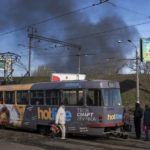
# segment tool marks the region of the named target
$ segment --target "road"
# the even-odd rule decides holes
[[[92,150],[90,149],[97,150],[143,150],[149,150],[150,148],[150,142],[144,141],[144,139],[140,140],[132,139],[131,138],[127,139],[123,139],[112,137],[108,139],[107,139],[103,137],[99,138],[89,137],[79,137],[75,136],[70,138],[67,138],[67,140],[62,140],[58,138],[53,139],[47,136],[43,136],[36,133],[27,132],[25,131],[5,129],[6,130],[0,129],[0,144],[1,142],[0,150]]]
[[[0,149],[3,150],[31,150],[29,149],[36,150],[44,150],[46,149],[36,147],[34,146],[29,146],[15,143],[4,141],[1,140],[0,143]]]

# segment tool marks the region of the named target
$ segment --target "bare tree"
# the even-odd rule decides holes
[[[141,73],[142,72],[145,74],[149,74],[150,72],[150,62],[142,62],[140,66]]]
[[[51,76],[52,71],[53,72],[49,65],[40,65],[42,66],[38,66],[37,70],[35,70],[32,72],[32,76]]]
[[[139,62],[139,71],[140,73],[149,74],[150,72],[150,62]],[[133,71],[136,71],[136,60],[130,60],[129,59],[128,64],[127,66]]]
[[[120,73],[122,69],[126,66],[127,66],[127,62],[126,61],[122,61],[115,59],[106,59],[106,60],[100,63],[98,63],[95,65],[84,67],[83,66],[82,71],[88,75],[100,75],[105,74],[109,75],[116,74]]]
[[[87,75],[96,75],[103,74],[103,68],[100,63],[96,63],[98,64],[82,67],[81,69],[82,73],[85,73]]]
[[[132,71],[136,71],[136,60],[128,60],[127,65],[127,67],[131,69]]]
[[[111,60],[106,60],[105,65],[104,75],[105,74],[109,74],[110,75],[115,74],[119,74],[123,68],[127,65],[126,62],[127,61],[116,59],[109,59]]]

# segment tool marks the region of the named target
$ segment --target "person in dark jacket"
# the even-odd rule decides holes
[[[144,116],[143,125],[146,126],[146,131],[145,132],[146,136],[146,140],[149,141],[149,136],[150,122],[150,109],[148,105],[146,103],[145,108]]]
[[[130,116],[128,112],[128,108],[124,108],[123,115],[123,120],[124,126],[123,127],[124,131],[129,131],[130,129]]]
[[[134,118],[134,123],[135,127],[136,137],[138,139],[140,139],[141,135],[141,120],[143,113],[143,112],[142,108],[141,108],[139,103],[136,103],[135,105]]]

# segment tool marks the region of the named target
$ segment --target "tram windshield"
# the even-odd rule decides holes
[[[102,94],[104,101],[104,106],[121,106],[122,104],[120,93],[120,89],[102,89]]]

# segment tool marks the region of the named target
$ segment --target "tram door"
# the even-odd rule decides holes
[[[80,121],[77,119],[79,119],[78,114],[79,110],[80,112],[81,110],[84,106],[84,92],[83,90],[75,89],[70,89],[68,90],[64,90],[63,93],[63,101],[66,106],[66,122],[67,132],[75,133],[78,132],[81,125]]]
[[[0,110],[0,114],[1,122],[5,124],[7,126],[11,126],[9,125],[13,126],[17,124],[16,123],[18,119],[18,115],[16,111],[15,96],[15,92],[13,91],[5,91],[4,94],[5,100],[3,101],[5,101]]]
[[[24,116],[26,109],[27,104],[28,106],[28,91],[17,91],[16,96],[17,94],[17,101],[16,99],[17,103],[17,104],[16,108],[18,113],[19,118],[18,116],[17,125],[18,127],[22,127],[23,122],[24,118],[25,114]]]

